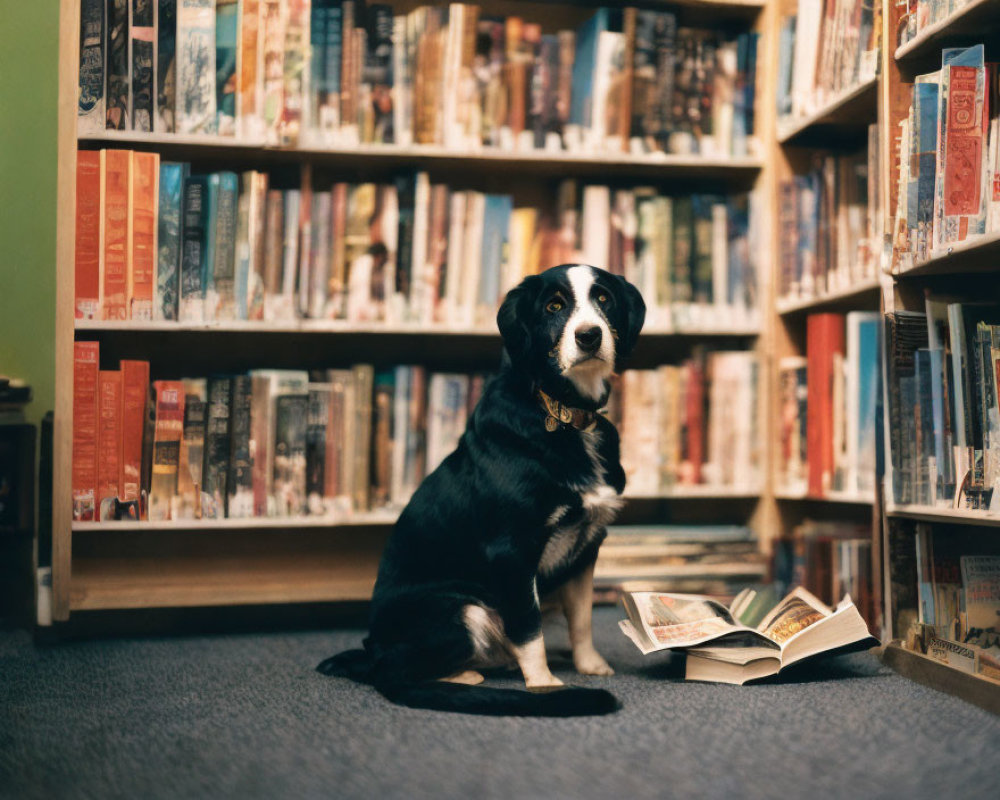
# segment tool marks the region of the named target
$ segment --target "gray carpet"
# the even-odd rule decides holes
[[[319,675],[312,667],[324,657],[361,641],[359,631],[88,641],[36,647],[26,633],[0,633],[0,797],[13,798],[335,797],[340,798],[616,798],[649,797],[836,798],[995,797],[1000,756],[1000,719],[957,699],[905,681],[864,652],[801,668],[765,685],[738,687],[683,683],[681,658],[643,657],[616,630],[617,610],[601,609],[597,617],[597,643],[619,674],[611,679],[575,678],[558,652],[566,643],[563,626],[547,625],[553,669],[566,680],[613,689],[625,707],[612,717],[562,720],[493,719],[392,707],[367,688]]]

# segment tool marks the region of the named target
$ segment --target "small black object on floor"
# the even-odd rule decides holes
[[[493,718],[415,710],[391,705],[369,687],[319,675],[314,666],[330,654],[360,644],[361,631],[316,632],[82,641],[35,647],[27,633],[0,633],[0,798],[126,797],[523,798],[691,797],[794,798],[994,797],[1000,760],[1000,719],[974,706],[898,677],[865,652],[793,669],[763,685],[740,687],[683,682],[683,658],[666,655],[644,657],[616,630],[621,611],[608,608],[595,613],[595,642],[619,673],[611,678],[576,677],[566,656],[565,626],[550,621],[546,630],[554,673],[569,683],[610,689],[624,705],[611,716],[562,719]],[[514,677],[491,679],[492,685],[517,687]]]

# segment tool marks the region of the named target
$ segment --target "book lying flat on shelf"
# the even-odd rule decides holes
[[[670,649],[682,649],[687,651],[686,679],[736,684],[771,676],[794,663],[813,656],[860,649],[878,644],[848,595],[833,610],[806,590],[799,587],[784,598],[755,626],[751,627],[746,612],[752,605],[754,590],[743,590],[727,608],[716,601],[701,596],[648,592],[634,592],[623,596],[623,603],[628,619],[619,622],[621,629],[644,654]]]

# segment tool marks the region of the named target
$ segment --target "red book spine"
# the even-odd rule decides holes
[[[944,187],[944,216],[975,216],[980,212],[982,196],[981,186],[984,133],[984,97],[980,97],[977,104],[977,79],[980,71],[977,67],[951,66],[948,93],[945,146]],[[965,239],[968,233],[968,219],[961,219],[957,239]]]
[[[75,318],[80,319],[94,319],[99,317],[101,305],[100,291],[102,246],[101,209],[101,155],[99,151],[79,151],[77,155],[75,270]]]
[[[122,501],[138,501],[140,497],[143,448],[143,440],[149,379],[149,363],[145,361],[124,361],[120,362],[122,378],[122,448],[120,468],[120,494]]]
[[[103,249],[103,298],[103,320],[127,320],[127,298],[130,254],[129,247],[129,177],[131,160],[129,151],[115,150],[103,150],[101,154],[102,165],[101,174]]]
[[[159,155],[155,153],[131,152],[129,223],[128,227],[130,259],[128,278],[128,296],[129,318],[135,320],[152,320],[154,274],[157,255],[157,227]]]
[[[844,354],[844,320],[843,315],[832,313],[810,315],[807,324],[807,441],[808,463],[808,490],[810,495],[821,496],[831,489],[834,467],[833,419],[834,354]]]
[[[97,479],[98,428],[98,398],[99,344],[95,342],[75,342],[74,347],[73,423],[72,468],[73,520],[90,521],[95,519],[95,502]]]
[[[99,374],[98,391],[98,437],[97,460],[97,492],[96,499],[99,510],[99,517],[102,521],[114,518],[114,500],[120,496],[121,413],[122,375],[118,370],[109,371],[101,370]]]

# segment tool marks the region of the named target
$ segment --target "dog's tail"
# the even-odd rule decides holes
[[[602,715],[616,711],[620,706],[615,696],[605,690],[576,687],[567,687],[539,693],[514,689],[502,689],[434,681],[412,683],[392,682],[378,679],[369,653],[359,649],[346,651],[325,660],[316,669],[324,675],[350,678],[357,682],[372,685],[391,702],[408,707],[479,715],[502,716],[564,717]]]

